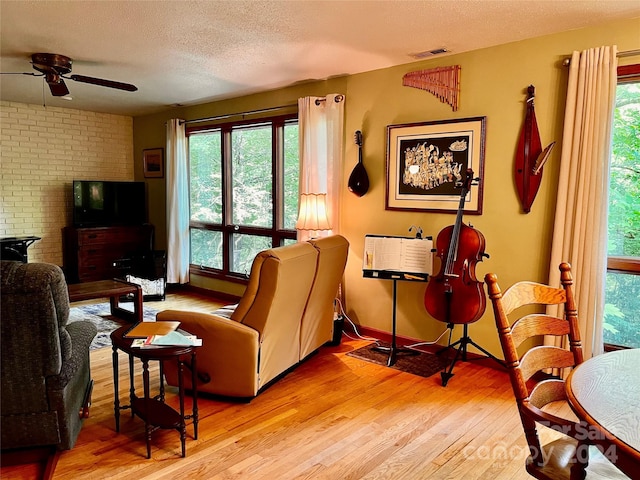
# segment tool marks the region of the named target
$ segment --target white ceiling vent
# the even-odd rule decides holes
[[[432,50],[415,53],[411,53],[408,55],[416,59],[421,59],[441,54],[449,52],[448,48],[442,47],[444,48],[440,48]]]

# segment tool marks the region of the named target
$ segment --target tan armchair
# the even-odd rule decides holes
[[[307,357],[323,345],[332,339],[334,324],[333,318],[334,304],[343,275],[347,260],[349,243],[343,236],[336,235],[308,241],[318,252],[318,261],[313,284],[301,323],[300,348],[300,361]]]
[[[222,315],[168,310],[157,314],[157,320],[177,320],[181,322],[181,328],[203,339],[203,347],[197,350],[197,361],[199,377],[204,382],[198,385],[198,391],[234,397],[254,397],[262,386],[298,362],[300,353],[299,341],[300,323],[313,281],[317,263],[317,252],[308,242],[262,251],[254,259],[246,291],[230,317],[225,319]],[[176,367],[171,363],[167,363],[164,370],[168,384],[177,385]]]
[[[203,339],[203,346],[197,350],[198,391],[231,397],[254,398],[261,388],[285,372],[332,338],[333,326],[333,303],[346,263],[348,243],[343,237],[336,236],[267,250],[258,254],[254,260],[246,290],[237,306],[209,313],[168,310],[157,314],[157,320],[177,320],[181,322],[181,328]],[[171,385],[177,385],[177,367],[171,363],[166,363],[164,369],[166,380]],[[187,389],[191,387],[189,380],[185,380]]]

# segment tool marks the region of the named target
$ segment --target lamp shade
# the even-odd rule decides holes
[[[331,226],[327,217],[326,204],[326,194],[303,193],[300,197],[299,215],[296,224],[296,230],[309,230],[313,231],[324,230],[330,230]]]

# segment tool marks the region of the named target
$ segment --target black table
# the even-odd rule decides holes
[[[28,263],[28,257],[27,250],[30,245],[41,239],[41,237],[31,236],[22,236],[20,237],[5,237],[0,239],[0,257],[4,260],[11,260],[20,261],[24,263]]]
[[[124,326],[111,333],[113,349],[114,390],[115,394],[114,407],[116,432],[119,432],[119,424],[120,410],[131,408],[132,416],[138,415],[145,423],[147,450],[147,458],[151,458],[151,434],[158,428],[177,430],[180,434],[182,450],[182,457],[186,457],[186,421],[191,419],[194,427],[194,439],[197,439],[198,410],[197,403],[196,358],[196,346],[169,346],[142,348],[132,346],[133,339],[123,337],[131,326]],[[178,361],[179,395],[180,411],[178,412],[165,403],[165,398],[163,372],[163,361]],[[119,380],[118,349],[129,355],[130,397],[130,404],[121,406],[119,398]],[[159,361],[160,387],[159,395],[151,398],[149,383],[149,370],[148,365],[150,360]],[[185,415],[185,407],[184,368],[185,364],[192,372],[192,415]],[[134,385],[134,356],[142,361],[143,375],[144,397],[136,396]]]

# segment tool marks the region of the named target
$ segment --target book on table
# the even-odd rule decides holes
[[[202,346],[202,339],[198,339],[195,335],[191,335],[185,332],[174,331],[164,335],[153,335],[149,340],[149,345],[160,346]]]
[[[132,347],[143,348],[156,348],[182,346],[202,346],[202,339],[198,338],[194,335],[189,334],[186,332],[174,331],[164,335],[152,335],[145,338],[137,338],[132,341]]]
[[[178,321],[154,321],[152,322],[146,321],[136,323],[129,331],[124,334],[124,338],[146,338],[155,335],[165,335],[176,330],[181,323]]]

